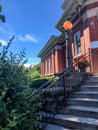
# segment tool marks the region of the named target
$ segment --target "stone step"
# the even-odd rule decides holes
[[[98,108],[94,107],[90,107],[78,106],[70,106],[68,107],[63,107],[60,111],[61,114],[66,114],[70,115],[70,114],[79,116],[93,118],[97,118],[98,120]]]
[[[82,91],[86,91],[84,92],[89,91],[93,92],[91,91],[95,92],[94,91],[97,92],[98,92],[98,87],[84,87],[83,89],[83,87],[79,90]]]
[[[89,84],[91,85],[84,84],[80,86],[83,87],[98,87],[98,85],[93,85]]]
[[[48,124],[44,130],[71,130],[67,128],[66,128],[62,126],[55,125],[51,124]],[[77,130],[78,130],[78,129],[77,128]]]
[[[93,76],[94,77],[98,77],[98,73],[92,73],[92,74],[91,78]]]
[[[75,130],[79,129],[84,130],[98,130],[98,119],[93,118],[89,118],[80,116],[70,115],[59,114],[55,115],[55,116],[52,122],[52,123],[62,126],[64,126],[70,128],[70,130]]]
[[[98,79],[98,75],[94,74],[93,76],[89,76],[89,79]]]
[[[73,93],[73,95],[67,100],[67,104],[65,108],[64,106],[60,111],[58,111],[59,113],[54,116],[53,120],[49,122],[49,123],[45,129],[46,130],[98,130],[98,76],[90,76],[88,80],[84,82],[78,91],[78,92]],[[53,107],[53,113],[56,106],[55,101],[59,102],[58,103],[62,101],[63,97],[62,98],[62,94],[64,94],[64,89],[63,87],[59,87],[55,88],[51,88],[47,89],[46,93],[45,93],[47,97],[45,101],[46,101],[46,106],[48,103],[47,109],[48,107],[47,112],[50,112],[50,114],[47,113],[47,117],[49,120],[50,118],[52,113],[50,111]],[[45,117],[46,115],[46,114],[43,114],[43,117]],[[55,99],[54,101],[54,97],[56,97]],[[42,118],[45,119],[46,122],[46,118]],[[43,113],[45,113],[44,111]]]
[[[84,85],[98,85],[98,80],[91,79],[93,80],[90,79],[86,81],[85,80]]]
[[[94,92],[98,91],[98,85],[95,86],[91,85],[87,86],[89,85],[83,85],[80,87],[80,91],[94,91],[92,92],[96,91]]]
[[[85,98],[98,99],[98,92],[76,92],[71,96],[74,98]]]
[[[67,104],[69,105],[82,106],[94,107],[98,107],[98,99],[94,99],[86,98],[71,98],[67,101],[68,103]]]

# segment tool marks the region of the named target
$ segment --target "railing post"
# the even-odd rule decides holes
[[[91,49],[90,48],[88,49],[89,53],[89,58],[90,68],[90,72],[92,72],[92,67],[91,56]]]
[[[63,76],[63,80],[64,92],[64,104],[66,101],[66,88],[65,79],[65,75]]]

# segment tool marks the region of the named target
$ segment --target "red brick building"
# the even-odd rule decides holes
[[[73,59],[80,56],[80,55],[85,54],[87,59],[91,65],[91,67],[89,67],[85,70],[87,71],[96,72],[98,73],[98,0],[65,0],[62,6],[63,12],[63,13],[61,17],[58,21],[55,27],[61,32],[61,35],[59,36],[51,36],[51,37],[41,51],[39,52],[38,57],[42,58],[41,59],[41,64],[42,76],[53,75],[60,72],[65,68],[68,66],[67,53],[67,41],[65,38],[64,30],[63,27],[63,23],[68,20],[69,20],[73,23],[72,34],[72,49]]]

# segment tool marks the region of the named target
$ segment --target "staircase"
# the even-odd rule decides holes
[[[54,116],[53,120],[51,120],[50,125],[49,123],[45,129],[46,130],[98,130],[98,75],[93,75],[95,76],[90,76],[88,80],[84,82],[78,90],[78,91],[72,94],[67,100],[67,105],[62,107],[58,113]],[[48,114],[47,118],[50,118]],[[44,117],[44,114],[43,115]]]

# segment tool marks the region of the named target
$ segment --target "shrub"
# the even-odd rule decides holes
[[[30,79],[31,78],[36,79],[37,78],[41,78],[41,74],[36,70],[29,72]]]
[[[32,81],[30,86],[32,87],[30,88],[39,88],[39,87],[47,82],[53,78],[53,76],[48,76],[50,77],[39,78],[35,79]]]
[[[8,53],[8,50],[13,39],[14,38],[12,38],[6,47],[3,48],[2,53],[0,53],[0,130],[35,130],[34,125],[37,123],[37,119],[40,118],[36,116],[35,113],[37,110],[37,101],[34,105],[33,103],[28,101],[28,98],[31,93],[32,90],[31,89],[28,85],[29,80],[28,77],[28,72],[25,68],[24,70],[24,64],[25,64],[27,60],[25,57],[25,51],[23,50],[18,54]]]

